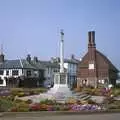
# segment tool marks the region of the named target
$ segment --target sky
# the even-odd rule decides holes
[[[110,59],[117,68],[120,68],[120,55],[119,53],[120,47],[120,2],[119,0],[0,0],[0,43],[3,47],[3,51],[6,59],[12,59],[25,58],[30,53],[32,57],[37,55],[39,59],[44,60],[48,60],[52,57],[56,57],[59,56],[60,29],[64,29],[64,45],[65,49],[64,53],[66,58],[70,58],[71,54],[74,54],[77,59],[82,58],[87,51],[88,37],[88,31],[95,30],[95,34],[96,48],[100,51]]]

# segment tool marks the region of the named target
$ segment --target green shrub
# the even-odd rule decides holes
[[[88,104],[96,104],[96,102],[90,99],[86,102],[88,102]]]
[[[19,97],[21,97],[25,96],[24,92],[21,92],[17,93],[18,98]]]
[[[28,99],[29,100],[25,101],[25,103],[30,104],[32,103],[32,100]]]
[[[28,104],[24,101],[19,102],[21,103],[17,103],[13,106],[17,109],[18,112],[28,112],[29,110],[29,104]]]
[[[60,111],[60,105],[54,105],[53,109],[54,107],[54,111]]]
[[[36,88],[31,90],[34,94],[38,94],[42,93],[47,92],[47,89],[45,88]]]
[[[120,109],[120,101],[119,100],[117,101],[118,100],[114,101],[116,100],[112,101],[112,102],[108,104],[108,109]]]
[[[20,99],[17,99],[13,102],[18,103],[20,103],[24,101]]]
[[[111,94],[113,94],[115,96],[119,96],[120,94],[120,89],[115,88],[113,89],[112,90]]]
[[[10,92],[11,90],[11,95],[16,96],[17,95],[18,96],[20,92],[24,92],[25,91],[21,88],[11,88]]]
[[[13,88],[9,91],[11,91],[11,95],[13,96],[17,96],[16,95],[20,97],[31,95],[39,94],[47,91],[47,89],[45,88],[39,88],[29,89],[17,88]]]
[[[116,86],[115,87],[120,89],[120,83],[116,84]]]
[[[13,102],[10,100],[3,98],[1,98],[0,101],[0,112],[5,112],[9,111],[9,109],[13,106]]]
[[[56,104],[56,101],[52,100],[49,100],[48,99],[40,101],[40,104],[52,105]]]
[[[111,105],[108,105],[108,109],[118,109],[118,106],[113,104],[109,104]]]

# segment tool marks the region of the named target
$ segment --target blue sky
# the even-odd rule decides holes
[[[73,53],[79,59],[85,54],[87,50],[88,36],[88,31],[92,30],[96,30],[96,41],[97,49],[106,55],[113,63],[115,65],[120,69],[120,56],[119,52],[120,44],[120,1],[118,0],[0,0],[0,44],[3,44],[4,48],[4,51],[6,59],[10,59],[25,58],[28,53],[32,56],[38,56],[39,59],[46,60],[53,56],[59,56],[59,43],[60,37],[58,32],[60,28],[64,29],[65,35],[65,57],[70,57]]]

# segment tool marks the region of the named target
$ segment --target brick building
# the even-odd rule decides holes
[[[118,74],[118,70],[111,62],[108,58],[96,49],[95,38],[95,31],[92,31],[88,32],[88,51],[79,63],[78,65],[77,78],[77,87],[85,85],[83,86],[92,86],[96,87],[100,84],[111,84],[115,85],[116,83],[117,76]]]

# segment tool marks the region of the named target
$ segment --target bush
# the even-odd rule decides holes
[[[9,109],[13,106],[13,102],[12,101],[5,98],[1,98],[0,101],[0,112],[5,112],[9,111]]]
[[[16,94],[18,95],[16,96],[21,97],[25,96],[25,93],[24,92],[20,92]]]
[[[25,101],[25,103],[30,104],[32,103],[32,100],[28,99],[29,100]]]
[[[21,97],[31,95],[39,94],[47,91],[47,89],[43,88],[38,88],[30,89],[16,88],[12,88],[11,90],[11,94],[12,96],[16,96]]]
[[[16,96],[17,95],[18,97],[21,92],[24,93],[24,90],[21,88],[11,88],[10,92],[11,90],[11,95]]]
[[[69,98],[66,102],[68,104],[76,104],[78,101],[77,100],[73,98]]]
[[[24,101],[22,101],[18,103],[15,103],[14,107],[10,109],[12,110],[16,110],[18,112],[28,112],[29,110],[29,104],[28,104]]]
[[[96,104],[96,102],[90,99],[86,102],[88,102],[88,104]]]
[[[37,88],[30,90],[33,91],[34,94],[38,94],[42,93],[47,92],[47,89],[45,88]]]
[[[112,90],[111,95],[112,93],[115,97],[116,96],[120,95],[120,89],[115,88],[115,89]]]
[[[115,87],[120,89],[120,83],[116,84],[116,86]]]
[[[56,104],[56,101],[52,100],[49,100],[48,99],[40,101],[40,104],[52,105]]]
[[[113,100],[111,101],[113,102],[108,102],[107,106],[109,110],[110,109],[120,109],[120,101],[118,100],[119,101],[115,100],[117,101]]]

